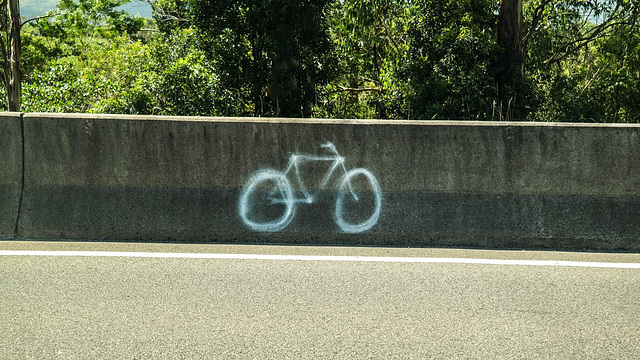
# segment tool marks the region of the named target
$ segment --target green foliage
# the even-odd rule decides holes
[[[203,52],[194,47],[194,30],[186,29],[167,36],[159,36],[145,43],[139,41],[133,42],[126,36],[93,42],[82,54],[63,56],[30,73],[24,88],[24,110],[35,112],[73,112],[178,115],[238,115],[246,113],[248,105],[238,100],[244,97],[221,86],[215,69]]]
[[[540,29],[530,43],[527,62],[530,75],[537,83],[539,110],[528,115],[530,120],[584,122],[640,122],[639,61],[639,42],[638,1],[584,1],[574,0],[555,3],[546,9]]]
[[[39,65],[46,63],[48,58],[52,60],[67,56],[80,56],[92,48],[113,40],[117,43],[121,37],[127,37],[133,40],[145,23],[141,17],[132,17],[122,10],[114,9],[132,0],[61,0],[56,11],[50,14],[51,16],[23,26],[23,62],[24,72],[28,74]]]
[[[124,33],[131,35],[136,34],[141,28],[144,23],[143,19],[139,17],[132,17],[123,10],[116,10],[116,8],[132,0],[61,0],[58,6],[58,11],[59,15],[54,17],[52,23],[59,23],[63,26],[58,27],[61,31],[60,35],[71,37],[75,37],[86,41],[91,40],[94,36],[99,35],[106,38],[113,36],[117,36]]]
[[[238,89],[231,89],[224,86],[220,81],[219,72],[212,61],[207,57],[203,51],[196,48],[194,29],[184,29],[174,32],[170,35],[160,37],[150,44],[152,74],[154,80],[152,85],[155,108],[154,113],[159,114],[240,116],[248,113],[250,106],[247,94],[240,93]]]
[[[500,50],[497,41],[497,0],[303,0],[148,0],[154,8],[154,19],[145,21],[118,10],[128,0],[62,0],[55,16],[27,23],[22,29],[23,111],[88,112],[173,115],[288,116],[351,118],[503,120],[506,112],[508,120],[615,122],[640,122],[640,29],[638,0],[604,1],[566,0],[525,0],[523,30],[531,36],[526,37],[524,76],[508,90],[509,98],[500,98],[493,66]]]
[[[621,27],[613,34],[594,43],[575,56],[575,59],[568,60],[543,72],[537,72],[542,80],[540,88],[543,101],[539,112],[532,114],[532,119],[544,121],[599,122],[640,122],[640,32],[638,27]]]
[[[149,113],[147,106],[138,100],[146,88],[143,79],[137,75],[148,66],[148,54],[141,42],[130,44],[123,38],[103,43],[98,47],[80,56],[67,56],[51,62],[40,70],[33,71],[23,88],[23,110],[31,112],[104,112],[127,113]]]
[[[408,99],[411,105],[409,117],[423,119],[458,119],[487,120],[494,119],[496,90],[490,69],[491,62],[497,52],[496,37],[496,2],[487,0],[437,1],[428,0],[419,0],[416,5],[414,15],[409,26],[410,48],[406,67],[402,76],[411,86],[413,93]]]
[[[173,32],[191,27],[192,23],[190,6],[191,0],[154,0],[152,3],[153,17],[157,24],[160,31],[165,35],[169,35]]]
[[[24,73],[23,94],[23,111],[81,112],[96,112],[109,111],[141,113],[147,111],[140,100],[144,87],[138,78],[140,71],[148,67],[149,60],[143,45],[135,41],[137,32],[142,28],[144,21],[139,17],[134,18],[115,8],[129,1],[127,0],[62,0],[55,14],[23,26],[23,69]],[[130,99],[127,110],[118,107],[112,104],[121,103],[123,99]]]
[[[324,87],[316,112],[319,116],[343,118],[401,118],[405,116],[404,101],[408,89],[398,76],[398,72],[406,59],[408,48],[407,30],[410,17],[410,4],[391,0],[345,0],[334,2],[327,10],[330,32],[336,64],[334,80]]]
[[[192,9],[194,24],[200,35],[200,45],[216,64],[220,78],[225,87],[240,94],[248,93],[251,97],[243,101],[254,101],[254,115],[309,116],[315,97],[315,88],[328,79],[330,62],[328,56],[330,48],[325,29],[326,25],[324,9],[329,0],[292,1],[288,0],[193,0]]]

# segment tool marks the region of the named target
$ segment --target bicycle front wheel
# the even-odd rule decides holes
[[[276,232],[281,230],[287,226],[291,221],[295,213],[295,205],[293,195],[293,191],[289,181],[283,173],[279,171],[271,169],[256,171],[248,181],[240,197],[238,206],[239,213],[242,220],[246,226],[253,230],[263,232]]]
[[[336,223],[344,233],[358,233],[366,231],[372,228],[378,221],[381,212],[382,196],[379,184],[374,175],[369,171],[363,168],[356,168],[348,171],[343,178],[339,187],[336,203],[335,214]]]

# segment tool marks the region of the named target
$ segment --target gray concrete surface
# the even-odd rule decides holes
[[[461,246],[640,250],[640,126],[632,125],[406,121],[151,117],[73,114],[25,114],[25,186],[17,237],[23,239],[89,239],[152,240],[201,242],[212,241],[268,243],[353,244],[416,246]],[[374,191],[365,191],[357,204],[351,206],[348,194],[342,204],[338,199],[342,173],[340,166],[324,190],[318,186],[331,164],[322,160],[303,166],[300,174],[292,170],[287,177],[293,188],[291,199],[301,197],[296,181],[301,178],[314,198],[312,204],[291,200],[290,212],[286,212],[287,196],[283,190],[276,205],[254,206],[260,199],[253,192],[246,207],[257,222],[275,223],[278,216],[268,217],[280,211],[287,226],[272,232],[255,231],[242,216],[241,194],[252,186],[247,182],[262,169],[285,170],[292,154],[311,154],[315,161],[330,154],[320,145],[329,141],[336,146],[347,169],[366,168],[380,185],[380,214],[363,233],[349,234],[341,226],[339,213],[344,213],[347,222],[363,222],[376,209]],[[258,213],[254,209],[277,209]]]
[[[15,230],[19,207],[22,183],[22,140],[21,119],[19,113],[0,113],[0,239],[5,239],[12,238],[15,234]]]
[[[315,358],[444,359],[459,358],[638,359],[640,352],[640,270],[523,266],[243,260],[1,256],[0,261],[0,358],[45,359],[99,358],[103,359],[230,358]],[[64,250],[282,254],[441,257],[629,262],[640,263],[639,254],[582,253],[432,249],[359,248],[156,244],[0,242],[0,250]]]

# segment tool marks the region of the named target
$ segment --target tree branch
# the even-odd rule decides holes
[[[561,47],[548,59],[543,62],[544,66],[548,67],[554,63],[560,62],[570,55],[576,52],[590,43],[602,37],[604,32],[611,27],[622,25],[628,26],[634,24],[627,22],[612,22],[607,24],[605,23],[592,29],[591,34],[580,37],[567,43]]]
[[[600,38],[606,30],[612,27],[620,25],[632,25],[630,22],[615,21],[620,14],[621,5],[618,2],[615,7],[611,12],[608,18],[598,25],[593,27],[577,38],[568,42],[556,50],[552,56],[543,63],[545,67],[549,67],[551,64],[559,62],[588,44]]]
[[[50,14],[39,16],[32,18],[28,19],[21,23],[21,27],[30,22],[46,18],[53,17],[59,15],[59,13],[52,13],[54,14]]]
[[[523,46],[526,48],[528,42],[533,36],[537,30],[539,23],[542,18],[542,16],[547,5],[554,0],[543,0],[535,9],[531,25],[529,29],[523,38],[522,41]]]
[[[346,87],[339,85],[337,85],[338,89],[328,92],[328,94],[332,94],[340,92],[350,92],[354,93],[367,92],[374,92],[383,93],[386,91],[385,90],[378,88],[369,87],[361,88],[352,88]]]

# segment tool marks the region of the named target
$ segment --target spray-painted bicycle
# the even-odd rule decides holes
[[[381,210],[382,197],[379,184],[375,176],[365,168],[355,168],[348,171],[345,165],[345,158],[339,154],[333,143],[328,142],[320,145],[329,151],[330,155],[321,156],[306,154],[292,154],[285,170],[265,169],[256,171],[249,179],[239,199],[239,214],[246,226],[256,231],[275,232],[282,230],[293,220],[297,204],[313,204],[317,200],[315,195],[308,190],[303,181],[300,169],[301,165],[312,162],[331,162],[329,169],[319,183],[318,189],[325,189],[337,170],[342,170],[343,174],[338,183],[334,219],[339,228],[346,233],[358,233],[371,229],[378,221]]]

